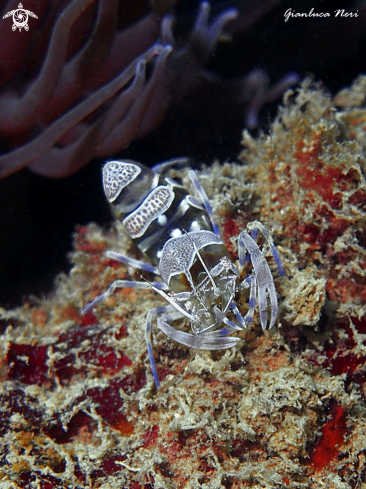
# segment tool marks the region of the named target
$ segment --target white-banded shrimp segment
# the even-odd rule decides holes
[[[158,186],[157,188],[153,189],[138,208],[132,212],[123,220],[123,224],[126,230],[132,239],[142,237],[150,225],[154,220],[158,220],[159,225],[166,224],[166,220],[159,222],[159,219],[170,206],[174,198],[174,193],[168,186]]]

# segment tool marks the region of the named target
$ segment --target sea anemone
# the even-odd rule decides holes
[[[235,9],[226,9],[209,24],[210,5],[206,2],[202,3],[188,42],[184,48],[174,50],[174,38],[171,28],[174,18],[170,15],[162,17],[155,11],[129,26],[119,26],[119,0],[73,0],[63,10],[63,1],[48,6],[45,2],[26,7],[34,10],[39,20],[32,20],[31,30],[36,33],[32,41],[27,31],[9,33],[10,25],[4,22],[0,26],[0,40],[6,37],[7,43],[2,55],[2,92],[0,96],[0,131],[4,144],[10,151],[0,158],[0,178],[11,174],[26,166],[36,173],[50,177],[64,177],[76,172],[95,157],[105,157],[121,150],[153,129],[160,123],[173,101],[171,87],[178,84],[183,94],[200,80],[199,72],[213,51],[224,26],[238,15]],[[10,1],[3,11],[11,10],[15,3]],[[192,77],[186,75],[193,69],[198,76]],[[185,77],[180,77],[184,65]],[[43,60],[38,59],[43,49]],[[146,64],[150,72],[147,77]]]

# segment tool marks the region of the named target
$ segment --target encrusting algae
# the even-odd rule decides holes
[[[164,301],[150,290],[121,289],[83,317],[80,309],[118,278],[130,278],[133,270],[104,256],[108,249],[138,257],[121,231],[103,230],[93,224],[76,230],[71,273],[58,277],[54,295],[46,300],[31,299],[18,310],[0,310],[1,341],[0,488],[181,488],[227,489],[252,488],[366,488],[366,402],[365,372],[366,368],[366,193],[365,178],[366,78],[360,77],[351,88],[340,93],[334,101],[341,109],[336,110],[328,93],[307,79],[297,91],[288,92],[270,133],[255,139],[244,131],[244,150],[238,164],[216,164],[199,172],[200,180],[210,198],[226,244],[236,259],[238,234],[250,220],[259,219],[271,229],[286,270],[286,278],[275,277],[280,306],[279,317],[274,329],[262,332],[257,313],[251,328],[237,333],[243,341],[230,350],[215,352],[196,352],[174,342],[154,328],[154,354],[162,386],[156,393],[143,336],[147,311]],[[242,315],[246,313],[248,299],[244,292],[239,300]]]

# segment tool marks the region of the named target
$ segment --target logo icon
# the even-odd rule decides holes
[[[14,32],[18,27],[20,32],[23,27],[27,32],[29,30],[28,21],[28,16],[30,16],[34,18],[38,18],[34,13],[28,10],[24,9],[22,3],[19,3],[18,8],[18,9],[13,10],[6,13],[3,17],[3,19],[7,18],[11,16],[12,16],[13,20],[13,24],[12,29]]]

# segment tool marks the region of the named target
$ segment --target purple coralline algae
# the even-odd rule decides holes
[[[253,138],[244,130],[243,139],[244,150],[237,163],[214,164],[197,173],[210,199],[225,242],[233,256],[237,259],[237,236],[249,220],[260,219],[271,231],[286,271],[286,277],[274,276],[280,306],[277,324],[272,330],[263,332],[256,314],[251,328],[236,333],[243,340],[230,350],[214,352],[195,351],[171,341],[155,328],[154,353],[162,388],[156,392],[143,336],[147,311],[164,301],[151,290],[121,289],[82,317],[80,310],[118,278],[141,279],[132,269],[105,257],[108,249],[141,258],[118,225],[115,230],[104,230],[93,224],[76,230],[71,272],[58,277],[53,295],[45,299],[29,298],[20,309],[0,310],[1,345],[0,486],[6,488],[180,488],[225,489],[256,488],[362,488],[366,486],[366,384],[366,323],[365,288],[366,241],[365,237],[366,207],[365,169],[366,83],[362,77],[333,100],[325,90],[308,79],[297,89],[287,93],[269,134]],[[247,312],[248,296],[246,290],[236,299],[241,313]],[[187,171],[170,170],[172,178],[180,176],[188,186]]]

